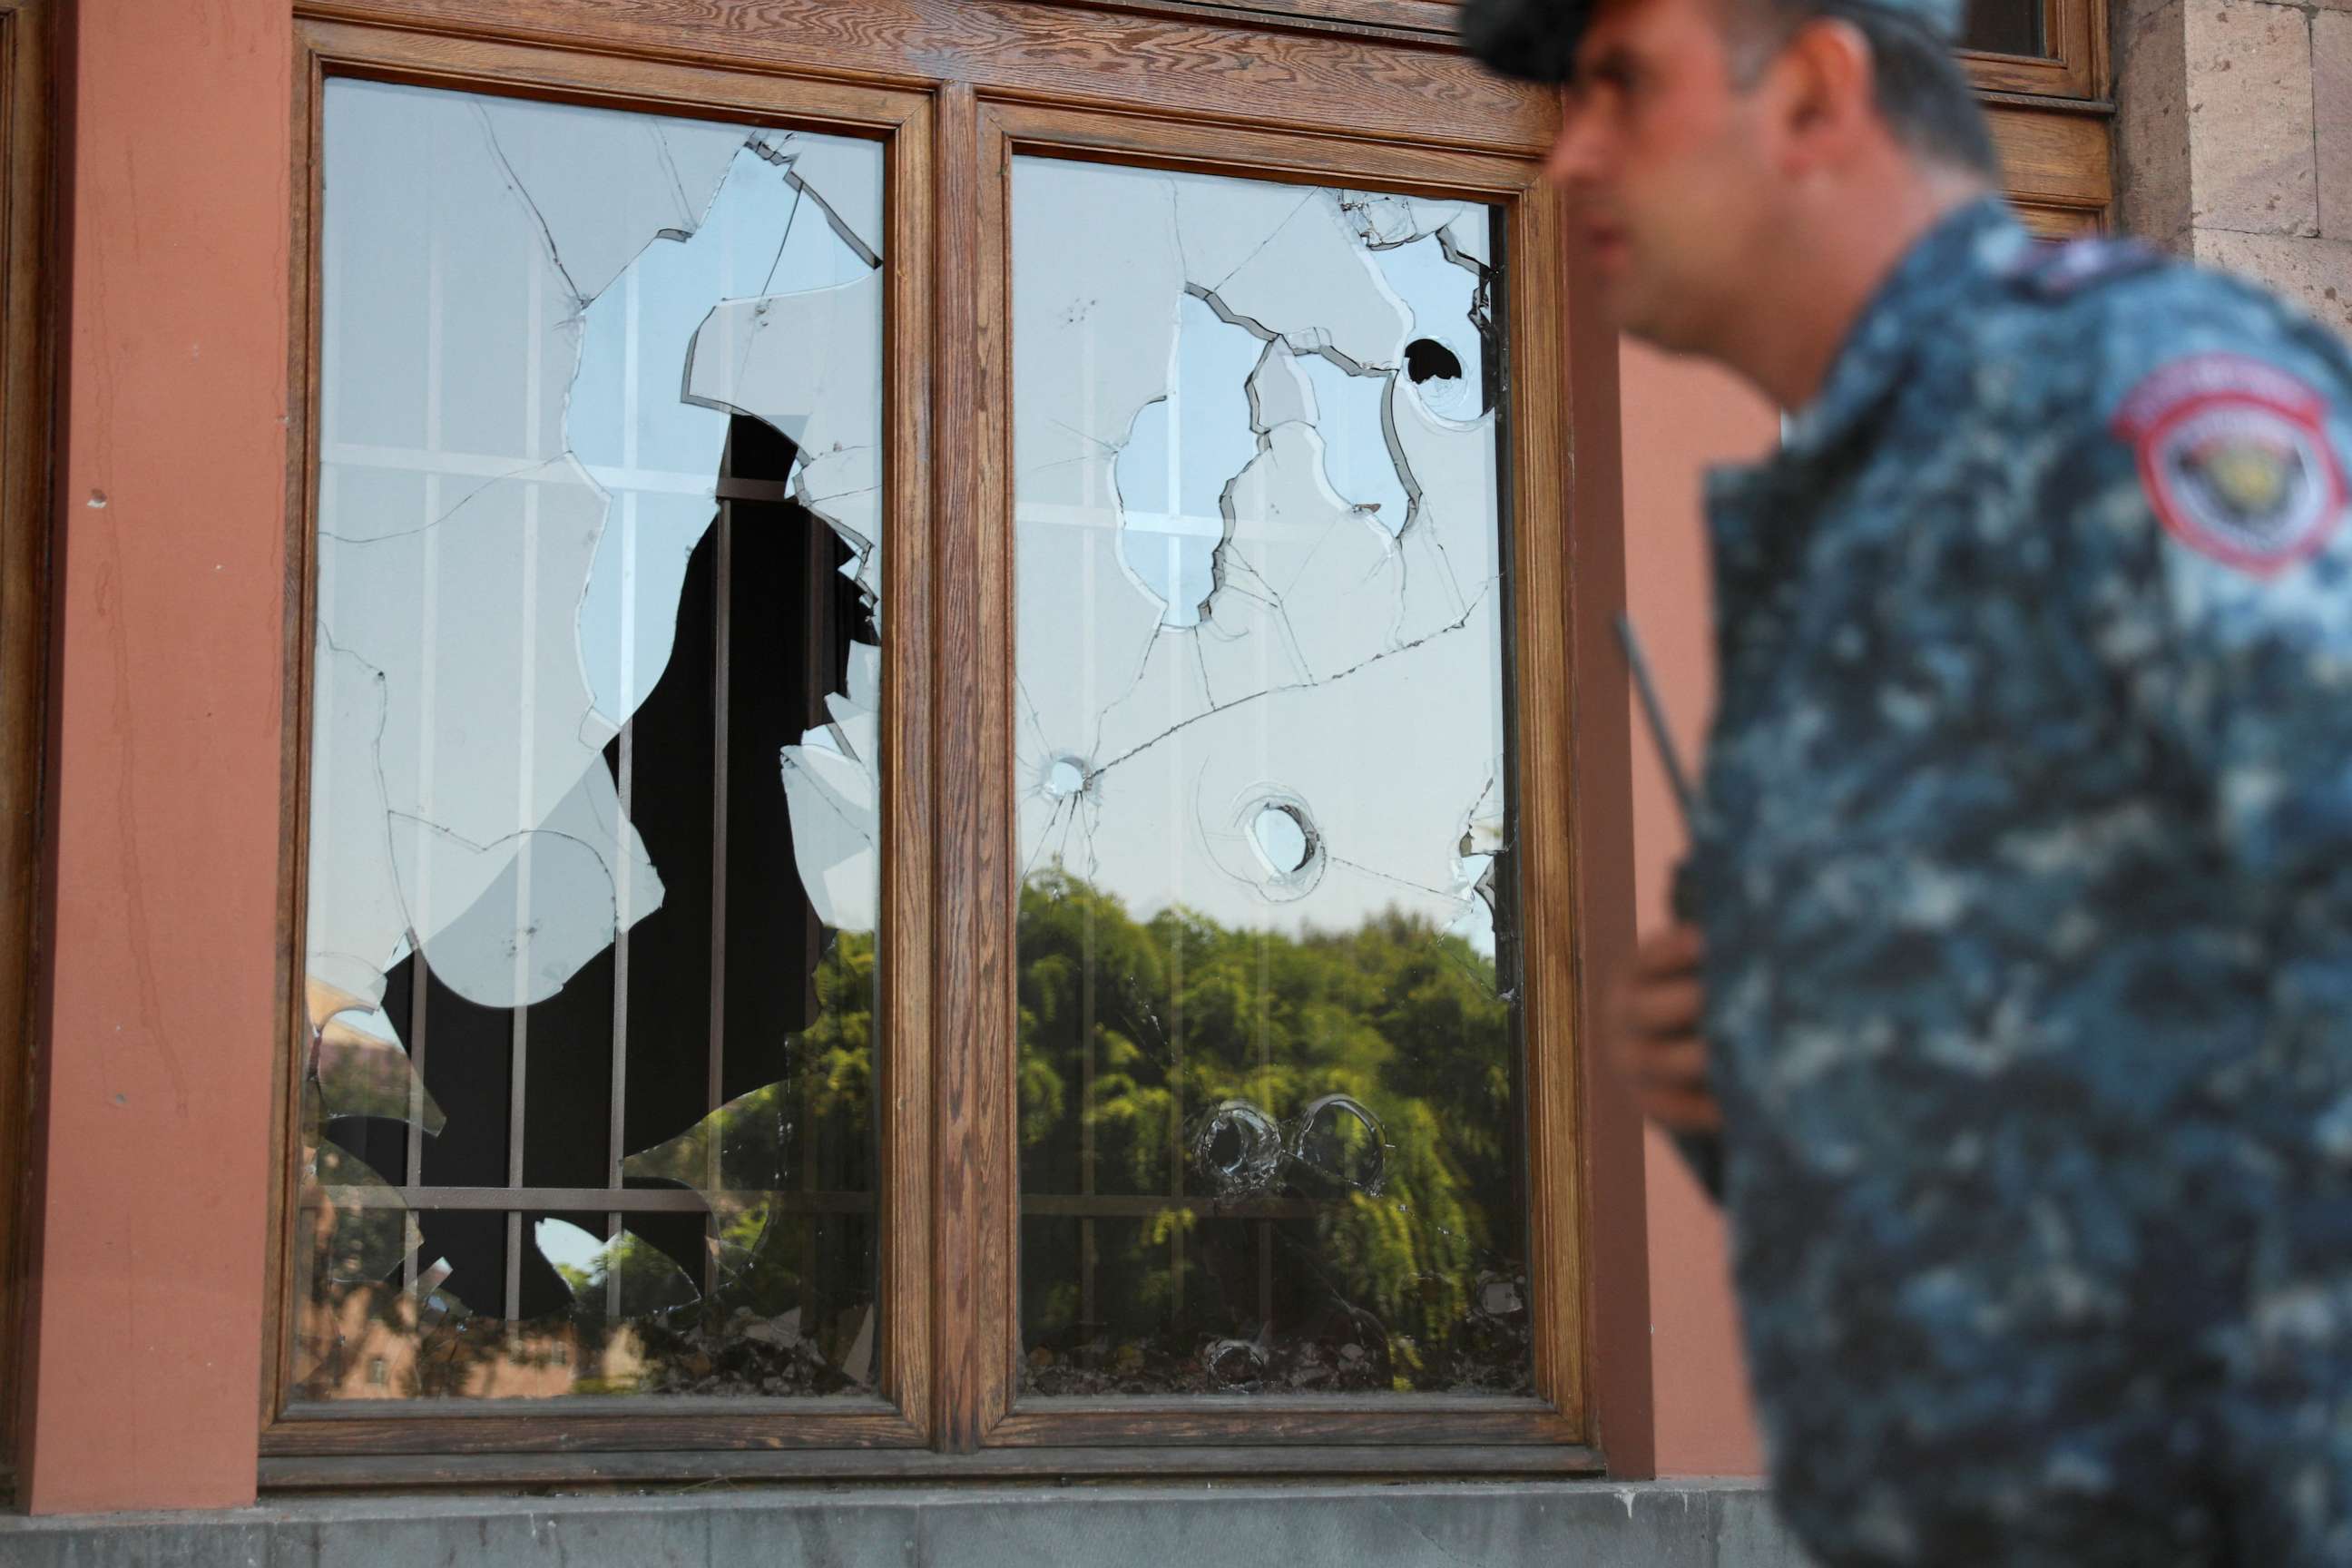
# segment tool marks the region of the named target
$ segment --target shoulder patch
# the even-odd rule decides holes
[[[2036,242],[2024,247],[2009,268],[2010,278],[2030,294],[2053,300],[2067,298],[2095,283],[2144,271],[2159,264],[2164,258],[2152,248],[2134,240],[2096,237],[2063,242]]]
[[[2257,576],[2273,576],[2319,551],[2341,523],[2347,506],[2346,476],[2325,430],[2326,399],[2304,380],[2255,358],[2217,352],[2172,362],[2149,374],[2126,397],[2113,423],[2117,436],[2135,446],[2145,490],[2163,527],[2185,546]]]

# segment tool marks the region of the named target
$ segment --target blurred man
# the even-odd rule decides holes
[[[1465,33],[1497,69],[1565,85],[1564,125],[1552,162],[1591,280],[1627,331],[1728,365],[1792,415],[1780,453],[1710,480],[1720,689],[1691,865],[1696,923],[1648,940],[1619,996],[1617,1055],[1650,1114],[1685,1133],[1717,1128],[1749,1359],[1780,1503],[1824,1564],[2352,1564],[2352,529],[2345,526],[2352,360],[2324,331],[2256,290],[2107,242],[2036,247],[2000,202],[1987,130],[1946,47],[1957,0],[1472,0]]]

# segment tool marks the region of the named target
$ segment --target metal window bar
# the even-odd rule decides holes
[[[616,1194],[624,1188],[628,1036],[633,856],[624,853],[617,858],[614,977],[612,1003],[613,1037],[609,1068],[606,1188]],[[619,704],[623,717],[618,738],[615,779],[621,840],[625,846],[634,815],[636,647],[637,537],[638,492],[633,487],[620,491],[623,560],[622,568]],[[640,461],[638,390],[640,384],[641,277],[633,267],[625,275],[623,463],[633,471]],[[621,1317],[623,1211],[615,1206],[605,1210],[605,1311],[607,1322]]]
[[[705,1212],[702,1194],[684,1188],[655,1187],[615,1190],[604,1187],[411,1185],[310,1187],[304,1194],[303,1207],[315,1208],[331,1200],[339,1209],[408,1208],[415,1211],[489,1212],[591,1212],[604,1206],[626,1214]],[[1177,1200],[1149,1193],[1082,1194],[1034,1193],[1021,1195],[1022,1213],[1034,1217],[1140,1218],[1173,1212],[1264,1221],[1310,1218],[1331,1208],[1328,1201],[1301,1197],[1265,1197],[1246,1199],[1187,1198]],[[877,1201],[872,1192],[803,1188],[762,1194],[787,1213],[863,1214],[875,1212]]]
[[[1097,1130],[1094,1117],[1097,1068],[1096,1032],[1096,967],[1092,961],[1097,935],[1096,904],[1090,900],[1085,907],[1083,950],[1089,957],[1081,971],[1081,1087],[1079,1186],[1082,1197],[1092,1199],[1098,1182]],[[1098,1299],[1098,1243],[1097,1221],[1090,1210],[1080,1217],[1080,1300],[1078,1331],[1079,1342],[1090,1357],[1097,1331],[1103,1326]]]
[[[723,1101],[726,995],[728,823],[731,616],[733,576],[733,502],[722,489],[718,509],[716,550],[713,684],[713,804],[709,1039],[706,1089],[706,1109],[715,1112]],[[716,1213],[707,1221],[702,1287],[706,1297],[716,1288],[719,1234]],[[706,1191],[716,1191],[719,1184],[719,1134],[715,1127],[705,1146]],[[721,473],[731,474],[733,467],[731,440]]]
[[[557,1188],[528,1185],[530,1026],[526,1006],[511,1011],[503,1186],[471,1187],[428,1185],[425,1167],[433,985],[422,931],[412,931],[406,1047],[411,1069],[396,1185],[306,1191],[303,1206],[404,1207],[401,1291],[420,1313],[448,1268],[428,1258],[423,1216],[457,1209],[502,1215],[500,1303],[509,1326],[520,1319],[531,1214],[601,1212],[608,1247],[622,1240],[631,1214],[701,1212],[707,1216],[703,1291],[719,1285],[721,1222],[703,1192],[631,1190],[625,1179],[632,977],[631,929],[624,917],[614,937],[608,1116],[601,1187]],[[726,1080],[730,720],[735,574],[734,500],[773,504],[791,499],[782,479],[734,476],[731,446],[716,483],[712,763],[711,1015],[704,1101],[709,1112],[722,1108]],[[453,480],[471,486],[513,473],[509,460],[443,449],[439,404],[442,361],[438,311],[428,311],[426,419],[420,447],[394,449],[338,442],[331,420],[323,420],[327,459],[336,466],[422,473],[434,515]],[[636,696],[636,490],[683,490],[697,481],[689,475],[639,470],[632,418],[620,471],[593,475],[614,491],[623,542],[621,707],[629,714]],[[797,1192],[768,1195],[782,1212],[873,1215],[874,1195],[824,1191],[826,1131],[816,1114],[820,1083],[803,1084]],[[619,727],[614,770],[621,822],[632,822],[637,804],[636,726],[632,716]],[[425,717],[416,782],[429,809],[433,790],[432,723],[436,660],[420,660]],[[428,533],[416,636],[428,650],[437,636],[436,540]],[[812,700],[829,689],[829,620],[810,616]],[[803,1295],[813,1314],[823,1314],[815,1294],[824,1237],[813,1226],[803,1236]],[[537,490],[525,487],[524,581],[536,583],[532,566],[540,542]],[[518,927],[530,921],[531,847],[518,846],[516,906]],[[812,529],[810,582],[829,579],[828,535]],[[551,610],[534,585],[519,606],[527,649],[533,622]],[[518,779],[519,802],[529,815],[535,782],[527,731]],[[720,1141],[714,1134],[704,1148],[706,1193],[722,1185]],[[526,395],[526,428],[536,428],[543,397],[535,360]],[[616,909],[628,910],[633,864],[625,856],[615,870]],[[622,1271],[608,1266],[604,1284],[607,1316],[619,1316]],[[522,705],[532,703],[532,668],[527,661],[520,673]],[[544,331],[542,311],[529,314],[534,352]],[[440,246],[433,244],[433,289],[440,287]],[[637,346],[633,309],[625,352],[634,359]],[[822,933],[812,932],[812,962],[821,954]],[[624,374],[632,396],[637,377]]]
[[[414,931],[408,939],[419,960],[411,964],[411,996],[408,1048],[412,1069],[409,1080],[404,1180],[412,1187],[421,1184],[425,1110],[425,1079],[427,1042],[426,1012],[427,970],[421,959],[421,942]],[[421,1301],[418,1255],[422,1246],[421,1226],[412,1213],[404,1222],[403,1289],[410,1301]]]
[[[440,469],[444,344],[441,305],[446,276],[446,254],[441,233],[436,226],[428,237],[424,437],[427,464],[424,485],[424,523],[441,516],[443,475]],[[421,933],[412,930],[407,937],[412,954],[409,1055],[411,1063],[404,1179],[413,1184],[422,1182],[427,1037],[426,1000],[428,983]],[[437,627],[437,575],[433,569],[438,553],[439,536],[428,531],[425,542],[424,601],[420,608],[420,638],[428,647]],[[417,1254],[423,1244],[421,1226],[413,1215],[404,1220],[403,1289],[407,1299],[419,1306],[431,1287],[421,1281]],[[420,782],[429,786],[430,722],[425,744],[420,748]],[[424,712],[433,713],[432,665],[425,662]]]
[[[821,1133],[816,1075],[797,1062],[801,1082],[798,1149],[801,1191],[811,1194],[818,1189]],[[813,706],[821,705],[830,681],[828,655],[833,629],[830,617],[811,614],[803,619],[803,653],[802,665]],[[801,1226],[800,1286],[803,1330],[814,1332],[824,1324],[828,1304],[820,1295],[820,1235],[816,1225]],[[811,585],[826,582],[828,536],[818,527],[803,530],[806,580]],[[821,934],[811,929],[810,973],[816,974],[823,945]]]
[[[1184,929],[1181,921],[1172,926],[1174,936],[1170,969],[1170,1079],[1172,1095],[1170,1137],[1170,1197],[1180,1205],[1183,1197],[1184,1122],[1183,1047],[1185,1024],[1182,1003],[1184,977]],[[1181,1332],[1185,1321],[1184,1227],[1173,1226],[1170,1235],[1171,1327]]]
[[[625,1155],[625,1092],[628,1036],[630,925],[625,915],[630,907],[631,856],[620,855],[615,907],[624,913],[615,929],[613,1003],[613,1038],[609,1079],[606,1189],[616,1195],[623,1191],[622,1165]],[[605,1311],[608,1322],[621,1316],[621,1243],[624,1211],[614,1205],[606,1209]],[[634,721],[624,721],[618,740],[617,791],[622,831],[625,838],[632,817],[634,785]],[[624,616],[624,670],[633,672],[634,575],[635,540],[631,516],[625,523]],[[625,708],[629,676],[625,674]]]
[[[626,1077],[629,1058],[630,931],[625,919],[616,926],[614,948],[613,1027],[604,1186],[587,1190],[525,1185],[529,1031],[526,1009],[513,1010],[505,1189],[427,1186],[425,1180],[427,1062],[432,1042],[429,970],[421,931],[409,932],[412,964],[406,1050],[411,1069],[399,1186],[375,1190],[375,1199],[343,1186],[331,1190],[339,1206],[405,1206],[401,1291],[420,1307],[445,1273],[425,1263],[419,1214],[455,1207],[505,1212],[503,1306],[509,1321],[520,1314],[524,1216],[533,1211],[604,1212],[607,1243],[617,1243],[629,1213],[709,1211],[700,1194],[645,1194],[625,1187]],[[718,477],[713,747],[714,751],[710,1047],[704,1101],[710,1111],[724,1104],[729,724],[733,574],[733,500],[773,503],[791,499],[786,481],[733,476],[731,447]],[[442,442],[442,246],[437,233],[430,237],[423,437],[417,447],[374,447],[341,441],[330,387],[321,410],[322,458],[333,467],[422,474],[426,518],[437,517],[450,479],[470,486],[511,475],[515,459],[446,450]],[[636,500],[638,490],[686,491],[710,485],[709,477],[641,468],[634,417],[627,417],[623,468],[592,476],[615,491],[624,539],[622,708],[632,710],[635,698]],[[871,1212],[872,1196],[820,1191],[822,1131],[804,1107],[800,1188],[782,1206],[826,1213]],[[416,781],[429,810],[435,774],[432,750],[436,660],[420,660],[423,725]],[[419,643],[429,649],[437,638],[437,538],[427,531],[417,630]],[[626,718],[619,730],[614,782],[624,825],[635,813],[635,724]],[[544,324],[534,278],[530,325],[532,372],[526,388],[524,427],[536,429],[543,394],[536,366]],[[537,491],[525,489],[525,581],[537,548]],[[528,915],[530,846],[519,849],[517,913]],[[708,1227],[705,1291],[717,1286],[718,1217]],[[637,279],[632,275],[625,352],[633,363],[639,348],[635,313]],[[616,908],[628,909],[632,863],[625,857],[616,871]],[[715,1137],[707,1150],[707,1186],[719,1189],[720,1148]],[[606,1307],[617,1315],[621,1272],[608,1268]],[[531,760],[526,749],[518,789],[526,805],[532,789]],[[534,590],[520,607],[527,628],[544,611]],[[529,664],[520,670],[523,705],[533,701]],[[625,395],[634,401],[638,377],[625,374]],[[823,660],[812,658],[809,672],[821,683]],[[823,536],[811,532],[813,560],[822,550]],[[315,1191],[304,1195],[305,1207],[327,1200]],[[811,617],[812,646],[825,631]],[[501,1204],[483,1200],[494,1191],[507,1194]]]

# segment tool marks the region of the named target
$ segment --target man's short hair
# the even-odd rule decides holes
[[[1912,15],[1873,0],[1721,0],[1729,15],[1736,45],[1749,29],[1760,49],[1755,59],[1758,69],[1797,28],[1815,20],[1836,20],[1852,26],[1864,37],[1873,57],[1874,106],[1902,144],[1924,160],[1998,181],[2001,169],[1987,120],[1962,68],[1941,40]]]

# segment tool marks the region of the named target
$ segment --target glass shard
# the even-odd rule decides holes
[[[679,397],[681,352],[716,300],[763,289],[798,216],[798,199],[778,170],[751,152],[740,129],[731,131],[730,157],[704,221],[694,231],[648,241],[618,278],[583,310],[583,351],[566,405],[565,428],[572,449],[612,501],[579,608],[578,643],[599,720],[616,728],[658,682],[671,655],[674,615],[690,552],[710,523],[715,508],[715,478],[729,430],[726,413],[698,406]]]
[[[1337,198],[1345,219],[1360,242],[1372,249],[1382,250],[1410,243],[1435,234],[1458,219],[1465,210],[1465,203],[1431,200],[1362,191],[1340,191]]]
[[[349,1117],[414,1122],[425,1134],[437,1134],[446,1119],[415,1074],[411,1057],[387,1021],[373,1008],[352,1007],[330,1017],[315,1036],[313,1074],[320,1090],[321,1114],[330,1119]]]
[[[850,643],[847,689],[825,696],[829,723],[803,732],[800,744],[784,747],[780,756],[803,888],[823,923],[839,931],[872,931],[878,917],[881,782],[876,766],[879,752],[879,648],[866,643]]]
[[[333,899],[311,901],[309,915],[306,971],[312,994],[311,1027],[323,1027],[331,1013],[362,1002],[371,1006],[383,997],[384,967],[403,941],[408,924],[391,855],[390,827],[378,752],[386,710],[384,674],[341,647],[321,626],[315,636],[310,824],[314,876],[336,890]],[[344,997],[342,1003],[321,1013],[320,991]]]
[[[833,527],[858,557],[857,580],[870,590],[877,584],[881,366],[874,350],[880,335],[882,280],[870,270],[856,280],[796,293],[726,301],[713,308],[696,333],[685,371],[686,399],[702,406],[758,418],[789,439],[798,450],[793,492],[800,502]]]
[[[1375,256],[1383,278],[1408,307],[1412,321],[1402,359],[1402,382],[1422,405],[1433,414],[1458,419],[1475,419],[1491,405],[1486,367],[1490,355],[1489,268],[1465,268],[1450,259],[1438,238],[1430,237],[1381,249]]]
[[[742,131],[718,123],[585,112],[560,104],[475,96],[469,100],[511,195],[546,231],[549,254],[582,303],[599,298],[655,236],[681,238],[697,231],[725,170],[745,142]],[[585,164],[600,171],[594,184],[577,179],[575,171]],[[646,225],[656,216],[668,220],[649,232]]]

